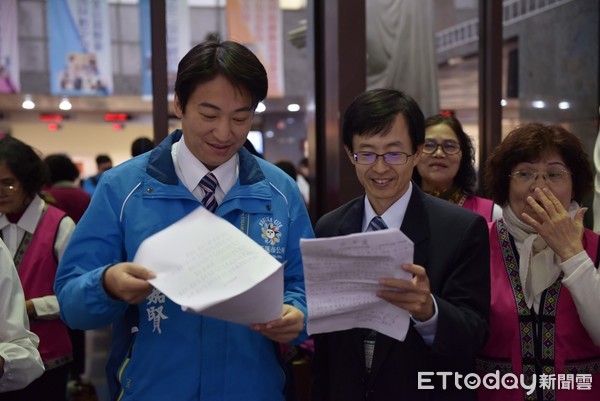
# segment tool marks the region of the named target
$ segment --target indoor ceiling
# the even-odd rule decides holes
[[[60,114],[69,118],[88,121],[97,120],[102,120],[103,115],[98,113],[126,113],[132,116],[131,122],[141,122],[146,123],[152,121],[152,97],[130,96],[68,96],[73,108],[68,111],[59,110],[59,104],[64,97],[59,95],[35,94],[29,95],[36,106],[35,109],[29,110],[23,109],[22,104],[27,94],[1,94],[0,99],[0,119],[9,119],[14,122],[37,121],[41,114]],[[277,113],[287,113],[288,104],[295,103],[300,105],[301,110],[305,110],[305,99],[301,97],[286,97],[284,98],[270,98],[265,100],[266,114]],[[171,99],[169,101],[169,115],[174,115]]]

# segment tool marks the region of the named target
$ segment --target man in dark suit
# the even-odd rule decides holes
[[[367,194],[359,197],[325,215],[317,222],[315,230],[317,237],[331,237],[383,228],[399,229],[414,242],[414,263],[401,266],[414,276],[411,281],[382,277],[377,295],[396,306],[409,312],[411,321],[405,340],[401,342],[383,334],[360,328],[314,335],[315,348],[312,376],[312,401],[397,400],[474,400],[478,377],[471,373],[475,371],[475,355],[486,341],[490,299],[489,268],[489,242],[486,222],[482,217],[465,209],[426,194],[410,181],[420,155],[424,137],[424,117],[417,103],[404,93],[389,89],[375,89],[359,95],[345,112],[343,124],[343,140],[345,149]],[[374,228],[370,223],[374,218],[380,222]]]

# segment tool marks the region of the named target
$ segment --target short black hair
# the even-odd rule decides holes
[[[344,114],[342,131],[343,143],[352,152],[352,140],[354,136],[371,136],[382,133],[387,134],[393,125],[397,115],[402,114],[405,118],[412,144],[412,149],[415,153],[418,146],[424,143],[424,116],[418,104],[412,97],[401,91],[383,88],[384,89],[374,89],[364,92],[355,98],[353,102],[349,105]]]
[[[291,161],[287,160],[281,160],[277,162],[274,164],[286,173],[292,178],[296,181],[297,175],[297,171],[294,165]]]
[[[132,142],[131,147],[131,156],[134,157],[153,149],[154,147],[154,142],[146,137],[139,137]]]
[[[96,163],[98,167],[101,164],[108,163],[112,163],[112,160],[108,155],[104,154],[100,154],[96,156]]]
[[[63,154],[50,154],[44,160],[44,162],[47,167],[49,174],[49,179],[50,185],[60,181],[75,181],[79,176],[79,171],[77,167],[67,155]]]
[[[44,185],[48,182],[48,171],[40,156],[40,153],[29,145],[11,136],[8,136],[0,140],[0,163],[6,166],[15,176],[26,193],[31,196],[39,193]]]
[[[220,75],[224,76],[235,88],[248,91],[252,101],[252,109],[255,109],[259,102],[265,99],[268,88],[268,82],[266,70],[255,54],[246,47],[236,42],[228,41],[209,40],[195,46],[179,61],[174,91],[177,96],[181,110],[184,114],[190,96],[198,86],[214,79]]]

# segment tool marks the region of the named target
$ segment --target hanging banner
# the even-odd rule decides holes
[[[242,43],[251,49],[259,58],[267,71],[269,82],[268,97],[283,97],[285,93],[284,87],[283,60],[283,42],[282,15],[279,6],[279,0],[228,0],[226,5],[228,33],[229,39]]]
[[[166,24],[167,36],[166,45],[167,67],[167,86],[169,93],[173,93],[178,64],[181,58],[189,51],[191,38],[190,29],[189,7],[187,0],[166,0]],[[139,0],[140,24],[140,32],[142,67],[142,96],[152,96],[152,54],[150,12],[150,0]]]
[[[107,95],[112,94],[113,86],[111,56],[111,46],[109,32],[109,2],[102,0],[47,0],[47,19],[49,42],[50,68],[50,90],[52,94],[75,95]]]
[[[2,0],[0,3],[0,93],[20,93],[19,63],[18,40],[18,29],[17,6],[16,0]]]
[[[434,115],[439,112],[439,95],[434,34],[434,0],[404,1],[366,0],[367,89],[384,88],[395,88],[409,93],[418,103],[426,116]]]

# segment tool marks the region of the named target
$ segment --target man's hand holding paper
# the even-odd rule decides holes
[[[431,295],[429,283],[425,268],[423,266],[407,263],[402,266],[405,271],[413,275],[412,279],[408,280],[404,279],[386,278],[379,279],[379,282],[384,288],[378,291],[377,295],[396,306],[409,312],[412,317],[418,321],[425,321],[431,318],[435,312],[435,307]]]
[[[103,282],[104,287],[107,293],[114,298],[123,300],[131,304],[137,304],[143,301],[152,291],[152,286],[147,280],[151,279],[156,277],[154,273],[142,266],[128,262],[123,262],[114,265],[107,269],[104,275]]]
[[[263,324],[252,324],[251,328],[276,342],[282,343],[286,343],[291,341],[297,337],[299,332],[303,329],[304,321],[304,315],[298,308],[284,303],[282,317],[274,321]]]

